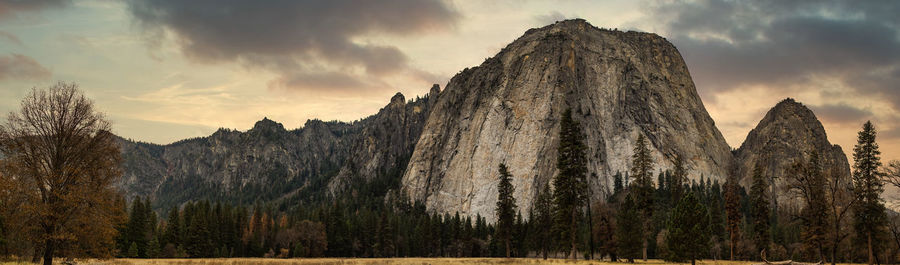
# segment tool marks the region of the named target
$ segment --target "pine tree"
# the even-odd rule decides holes
[[[644,235],[642,217],[634,199],[634,195],[630,193],[626,195],[624,202],[620,206],[617,218],[617,225],[615,234],[617,245],[618,254],[627,259],[629,262],[634,263],[634,259],[641,256],[642,244]]]
[[[653,208],[654,186],[652,176],[653,161],[648,148],[646,138],[640,133],[635,143],[631,172],[632,181],[630,191],[634,196],[635,203],[642,215],[642,220],[643,230],[646,234],[642,235],[642,257],[645,262],[648,259],[647,252],[649,245],[649,239],[651,230],[650,226],[652,223]]]
[[[700,258],[702,254],[706,252],[708,248],[709,236],[708,225],[709,215],[706,208],[700,202],[693,193],[687,193],[677,204],[668,223],[668,235],[666,239],[670,254],[669,260],[678,261],[691,260],[691,265],[696,264],[695,261]]]
[[[586,199],[586,193],[587,187],[585,183],[587,171],[586,164],[585,147],[583,143],[583,136],[579,123],[573,119],[571,110],[567,109],[562,116],[560,124],[560,138],[557,161],[558,174],[553,181],[554,188],[555,226],[556,234],[562,242],[567,242],[570,247],[570,257],[575,260],[577,251],[577,232],[580,211]]]
[[[672,196],[671,201],[674,203],[678,203],[681,199],[684,194],[684,186],[687,181],[687,173],[684,164],[682,156],[678,155],[676,158],[673,172],[671,176],[671,182],[669,186],[669,189]]]
[[[717,180],[710,188],[709,211],[709,225],[710,237],[715,240],[714,243],[721,246],[727,236],[726,233],[726,222],[723,198],[721,186],[719,184]],[[717,259],[717,260],[721,258],[721,247],[719,247],[714,249],[713,254],[713,258]]]
[[[506,256],[508,259],[510,256],[510,244],[517,206],[513,195],[515,191],[514,187],[511,182],[512,178],[505,164],[501,163],[499,166],[499,181],[497,186],[498,192],[498,200],[496,204],[495,212],[498,218],[496,232],[498,239],[504,243]]]
[[[753,240],[756,245],[757,251],[762,251],[767,249],[770,242],[770,227],[769,198],[766,191],[769,186],[763,173],[763,169],[760,165],[756,165],[753,172],[753,177],[750,194],[751,215],[753,227]]]
[[[740,197],[740,187],[735,177],[729,177],[725,185],[725,207],[727,223],[726,228],[729,238],[729,252],[730,258],[728,259],[734,261],[734,256],[735,248],[740,239],[742,216]]]
[[[624,188],[623,181],[623,177],[621,173],[621,172],[616,171],[618,172],[614,175],[613,197],[614,196],[620,193]]]
[[[161,252],[161,248],[160,243],[158,237],[154,236],[153,236],[149,242],[148,245],[147,254],[147,258],[157,258],[159,257]]]
[[[127,253],[128,257],[132,258],[136,258],[139,257],[138,248],[136,242],[132,242],[129,247]]]
[[[136,257],[146,257],[146,249],[148,241],[149,216],[147,215],[149,206],[144,204],[139,196],[133,199],[129,218],[126,226],[127,236],[127,242],[134,243],[137,253]],[[129,255],[130,253],[130,245],[129,247]]]
[[[877,244],[880,240],[880,235],[886,221],[885,208],[880,196],[884,189],[879,170],[881,165],[879,148],[876,142],[876,131],[874,125],[868,120],[858,135],[858,142],[854,149],[854,167],[852,179],[853,183],[853,192],[857,201],[854,207],[854,226],[857,236],[857,241],[867,246],[868,264],[875,264],[875,259]]]
[[[534,209],[536,215],[533,221],[536,225],[537,241],[539,245],[543,259],[547,259],[548,246],[552,239],[550,236],[550,231],[552,227],[553,220],[552,211],[553,204],[552,199],[552,194],[549,185],[546,184],[536,199]]]

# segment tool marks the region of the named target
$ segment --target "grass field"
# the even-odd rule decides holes
[[[514,258],[509,259],[503,258],[391,258],[379,259],[357,258],[323,258],[301,259],[248,258],[216,258],[214,259],[120,259],[98,260],[76,260],[77,264],[88,265],[164,265],[168,264],[181,265],[305,265],[366,265],[370,264],[379,265],[440,265],[463,264],[541,264],[560,265],[564,264],[585,265],[589,264],[604,265],[631,265],[631,263],[622,262],[597,261],[556,259]],[[745,261],[730,261],[698,260],[697,265],[744,265],[759,264],[759,262]],[[650,260],[646,262],[636,260],[634,264],[643,265],[689,264],[691,263],[671,263],[660,260]],[[0,265],[36,265],[28,262],[4,262],[0,261]],[[53,264],[61,264],[62,259],[56,259]],[[839,265],[855,265],[849,264],[839,263]]]
[[[221,259],[121,259],[99,260],[78,260],[76,264],[95,265],[161,265],[165,264],[184,265],[291,265],[295,264],[350,265],[377,264],[392,265],[439,265],[462,264],[595,264],[599,265],[608,264],[626,265],[630,263],[620,263],[580,260],[576,261],[559,259],[550,259],[546,260],[527,258],[514,258],[510,259],[500,258],[405,258],[373,259],[351,258],[347,259],[331,258],[303,259],[277,259],[255,258],[223,258]],[[696,264],[711,265],[749,265],[757,262],[739,261],[724,261],[702,260]],[[675,263],[667,263],[660,260],[651,260],[647,262],[638,261],[634,264],[645,264],[649,265],[656,264],[677,264]],[[34,265],[30,263],[0,262],[0,265]]]

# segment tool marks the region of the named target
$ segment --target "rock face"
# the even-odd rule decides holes
[[[365,181],[394,170],[402,172],[417,140],[439,91],[436,85],[428,96],[408,103],[402,94],[395,95],[389,104],[373,116],[351,123],[310,120],[300,129],[286,130],[281,124],[266,118],[256,123],[253,128],[245,132],[222,129],[207,137],[189,139],[166,145],[157,145],[120,139],[123,154],[125,175],[117,185],[125,192],[127,197],[148,196],[156,199],[157,206],[163,208],[174,206],[191,200],[208,199],[252,203],[256,200],[270,201],[279,199],[305,189],[335,192],[349,181]],[[400,172],[394,174],[399,179]]]
[[[669,169],[676,156],[684,156],[691,178],[708,177],[724,179],[733,160],[730,148],[703,106],[685,64],[676,48],[660,36],[647,33],[611,31],[594,27],[583,20],[569,20],[529,31],[480,66],[464,70],[450,80],[427,121],[403,178],[403,187],[411,199],[423,201],[430,210],[473,215],[479,214],[493,221],[496,198],[497,170],[499,162],[507,164],[513,176],[514,196],[523,213],[529,209],[536,194],[556,173],[556,156],[560,115],[567,108],[573,109],[573,117],[580,122],[586,138],[589,171],[598,175],[589,181],[595,200],[611,189],[611,175],[629,170],[634,141],[639,133],[648,137],[657,169]]]
[[[808,160],[810,153],[814,151],[818,153],[824,169],[834,169],[843,174],[850,175],[850,168],[845,154],[840,146],[831,144],[828,140],[823,126],[810,109],[788,97],[772,108],[752,131],[748,135],[746,139],[736,153],[737,164],[737,175],[746,186],[750,183],[754,166],[758,164],[765,168],[765,174],[771,179],[773,194],[784,195],[785,172],[797,159]],[[785,196],[775,196],[776,199]]]

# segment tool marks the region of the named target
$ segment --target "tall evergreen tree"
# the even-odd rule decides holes
[[[496,231],[498,238],[504,242],[506,258],[510,258],[510,246],[517,206],[513,195],[515,191],[514,187],[511,182],[512,178],[506,165],[502,163],[499,166],[499,182],[497,187],[498,191],[498,200],[496,204],[495,212],[498,218]]]
[[[673,172],[671,176],[671,181],[669,187],[668,187],[672,196],[671,201],[674,203],[678,203],[681,199],[684,194],[684,186],[687,181],[687,174],[682,156],[678,155],[676,158]]]
[[[708,225],[709,215],[706,208],[693,193],[687,193],[677,204],[671,215],[668,225],[668,235],[666,239],[670,254],[669,260],[676,261],[690,260],[692,265],[695,265],[697,259],[701,258],[708,248],[709,236],[709,230]]]
[[[646,138],[640,133],[635,143],[634,153],[632,157],[631,177],[634,179],[631,183],[630,191],[634,196],[636,206],[642,215],[642,222],[644,235],[641,236],[642,240],[642,257],[645,262],[648,257],[648,251],[652,220],[653,210],[654,186],[652,178],[653,161],[648,147]]]
[[[640,212],[634,199],[634,195],[630,193],[626,195],[625,200],[621,203],[617,218],[617,225],[615,235],[618,253],[622,257],[628,259],[629,262],[634,263],[634,259],[640,257],[641,253],[644,231]]]
[[[560,238],[560,242],[568,242],[570,249],[570,257],[575,260],[577,251],[577,231],[580,211],[586,199],[587,186],[585,182],[587,172],[585,150],[580,124],[572,118],[572,109],[567,109],[561,116],[557,166],[559,174],[553,179],[554,191],[554,201],[556,225],[556,235]]]
[[[550,236],[550,231],[552,227],[553,220],[552,211],[553,204],[552,199],[552,194],[549,185],[545,185],[535,201],[535,205],[533,208],[535,212],[535,217],[531,220],[535,222],[537,243],[539,244],[540,250],[543,258],[547,259],[548,246],[552,239]]]
[[[149,205],[145,205],[140,197],[137,197],[132,200],[132,204],[126,231],[127,233],[127,242],[133,243],[137,253],[135,257],[144,257],[146,253],[146,248],[148,244],[149,222],[149,216],[147,215],[148,211]],[[130,244],[128,251],[130,255]]]
[[[709,227],[710,237],[714,246],[719,246],[712,249],[712,254],[714,259],[721,259],[721,246],[724,242],[727,236],[726,221],[724,206],[723,207],[724,201],[721,186],[717,180],[710,186],[709,197]]]
[[[614,178],[613,195],[614,196],[620,193],[624,188],[623,177],[621,173],[617,171],[613,178]]]
[[[854,167],[852,179],[853,183],[853,191],[857,201],[854,208],[854,228],[859,242],[867,246],[868,264],[874,264],[880,234],[886,222],[885,207],[880,197],[884,189],[879,170],[881,164],[879,147],[876,141],[876,130],[871,121],[867,121],[858,135],[858,141],[854,149]]]
[[[736,178],[730,175],[725,185],[725,193],[724,193],[726,217],[727,221],[726,230],[728,231],[729,241],[729,250],[730,260],[734,261],[735,248],[740,239],[742,216],[740,192],[740,187]]]
[[[769,202],[767,192],[768,184],[767,179],[763,174],[763,169],[758,163],[754,168],[751,189],[750,193],[751,215],[753,227],[753,240],[756,245],[756,251],[759,252],[767,249],[770,242],[770,219]]]

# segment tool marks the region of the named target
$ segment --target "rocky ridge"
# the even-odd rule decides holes
[[[146,196],[156,199],[158,207],[169,207],[193,200],[208,199],[252,203],[256,200],[269,201],[285,197],[304,189],[338,189],[350,181],[365,181],[396,168],[404,168],[427,116],[440,90],[436,84],[429,95],[409,102],[399,93],[392,98],[391,102],[376,114],[352,123],[330,121],[310,120],[300,129],[286,130],[281,124],[265,118],[245,132],[222,128],[210,136],[183,140],[167,145],[158,145],[119,139],[123,154],[125,175],[117,185],[125,192],[127,197]]]

